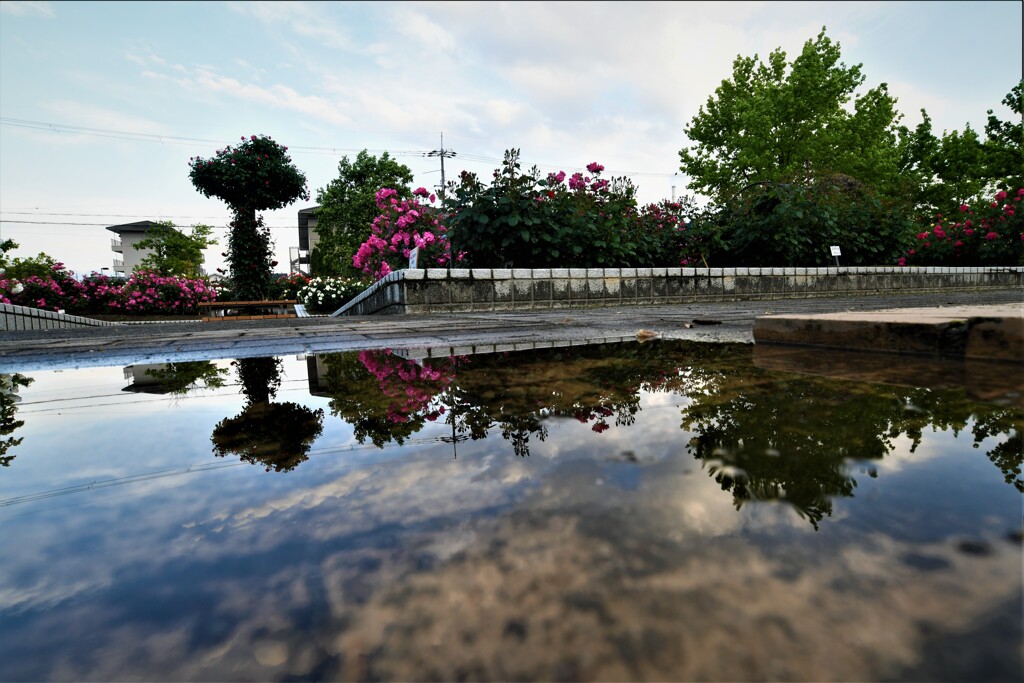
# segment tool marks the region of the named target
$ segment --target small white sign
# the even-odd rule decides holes
[[[841,250],[839,246],[830,246],[830,251],[832,256],[840,256],[841,254]]]
[[[418,261],[419,247],[415,247],[410,251],[409,264],[409,269],[416,269]]]

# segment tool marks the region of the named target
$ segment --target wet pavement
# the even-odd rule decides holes
[[[810,315],[891,309],[938,309],[969,306],[1024,306],[1021,290],[922,293],[858,297],[731,301],[650,306],[390,316],[321,317],[256,321],[151,323],[108,327],[7,332],[0,336],[0,372],[201,359],[236,358],[390,348],[426,356],[597,343],[642,338],[650,334],[665,338],[701,341],[753,343],[755,321],[762,315]]]

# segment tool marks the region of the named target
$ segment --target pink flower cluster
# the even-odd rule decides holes
[[[109,314],[113,313],[186,314],[194,312],[198,302],[216,299],[216,292],[205,280],[180,277],[164,277],[148,271],[137,272],[123,285],[113,283],[107,276],[94,274],[80,282],[60,264],[56,265],[53,275],[46,277],[30,276],[17,283],[0,278],[0,302],[71,313]]]
[[[897,261],[898,265],[903,266],[913,263],[920,265],[955,265],[962,266],[985,265],[1021,265],[1024,261],[1024,215],[1018,214],[1019,204],[1024,194],[1024,188],[1019,188],[1011,199],[1007,192],[999,191],[990,202],[977,204],[973,209],[967,202],[958,206],[959,216],[945,217],[941,214],[937,215],[932,223],[916,234],[918,244]]]
[[[353,266],[378,279],[382,278],[397,268],[401,268],[409,258],[413,248],[420,248],[425,263],[430,261],[444,267],[454,261],[462,261],[464,254],[452,255],[446,234],[448,229],[440,221],[438,211],[432,206],[421,204],[419,199],[427,199],[432,205],[437,197],[421,187],[416,189],[412,200],[401,200],[396,189],[382,188],[374,196],[380,214],[372,224],[370,237],[360,246],[353,258]]]
[[[161,276],[151,271],[137,271],[121,290],[120,305],[127,312],[158,314],[182,314],[195,311],[200,302],[211,301],[216,298],[216,290],[205,281],[200,279],[193,280],[177,276]]]
[[[455,378],[455,368],[458,362],[456,358],[449,358],[445,367],[434,367],[425,364],[421,366],[415,362],[392,354],[390,350],[378,351],[362,351],[358,357],[363,366],[378,380],[381,393],[390,400],[387,412],[387,419],[395,423],[409,422],[416,414],[432,421],[446,410],[435,399],[446,390]]]

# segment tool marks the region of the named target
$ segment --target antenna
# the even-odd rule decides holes
[[[443,131],[440,133],[441,137],[441,145],[440,149],[431,151],[426,154],[427,157],[440,157],[441,163],[441,184],[439,190],[439,194],[443,202],[444,199],[445,185],[445,176],[444,159],[455,157],[457,153],[451,150],[447,150],[444,148],[443,137]]]

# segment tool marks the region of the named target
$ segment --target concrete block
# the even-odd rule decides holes
[[[513,299],[512,284],[511,279],[495,279],[493,287],[493,301],[495,304],[506,303],[511,303]]]
[[[502,279],[512,279],[512,269],[492,269],[492,276],[495,280]]]

